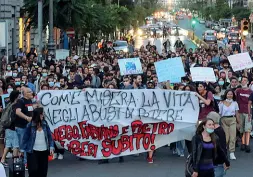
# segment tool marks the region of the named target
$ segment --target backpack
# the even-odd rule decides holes
[[[5,129],[10,127],[10,126],[13,122],[15,118],[15,113],[13,107],[14,104],[13,103],[9,103],[3,111],[2,114],[1,119],[1,123],[0,121],[1,127],[3,127]]]
[[[219,113],[219,108],[218,103],[216,99],[213,99],[213,101],[211,101],[212,106],[213,106],[215,112]],[[207,99],[209,91],[206,93],[205,99]]]
[[[185,176],[187,177],[191,177],[194,171],[193,168],[193,161],[192,154],[188,155],[188,156],[186,160],[185,171]]]

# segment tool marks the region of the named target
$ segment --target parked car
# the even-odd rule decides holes
[[[217,43],[217,35],[216,31],[212,30],[208,30],[204,32],[203,36],[203,40],[207,43]]]
[[[205,24],[205,20],[201,19],[199,20],[199,24]]]
[[[129,52],[128,44],[127,41],[118,40],[114,42],[113,43],[113,48],[116,52],[117,53],[124,52],[125,53]]]
[[[205,21],[205,27],[207,28],[211,28],[212,22],[210,21]]]

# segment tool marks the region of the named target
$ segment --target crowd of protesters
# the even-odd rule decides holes
[[[165,41],[162,53],[157,53],[157,47],[150,43],[137,49],[130,53],[125,53],[122,51],[118,53],[102,44],[100,49],[88,56],[78,58],[73,50],[72,56],[56,61],[53,56],[49,56],[43,63],[38,62],[38,58],[35,50],[31,50],[28,54],[24,54],[21,49],[18,54],[15,62],[2,64],[2,77],[0,80],[0,96],[6,94],[10,94],[10,102],[15,103],[13,107],[15,110],[16,118],[13,124],[3,132],[1,132],[1,149],[5,147],[4,152],[0,152],[2,156],[1,161],[6,167],[6,153],[11,149],[15,156],[20,151],[24,156],[25,162],[28,166],[30,177],[36,176],[36,172],[43,175],[40,177],[46,177],[47,165],[47,161],[44,157],[50,153],[59,159],[63,159],[63,152],[55,147],[46,122],[43,117],[42,110],[33,105],[36,103],[36,94],[41,90],[55,90],[78,89],[92,88],[127,89],[161,89],[187,91],[195,92],[199,100],[200,109],[198,127],[192,142],[190,141],[182,141],[170,144],[170,146],[174,153],[180,156],[184,156],[184,151],[187,146],[188,152],[196,155],[193,162],[194,168],[194,172],[192,176],[197,177],[208,176],[214,176],[214,168],[217,164],[215,162],[217,149],[220,153],[218,155],[221,159],[219,165],[225,163],[229,168],[229,163],[226,157],[226,152],[229,152],[229,159],[236,160],[235,152],[236,147],[240,145],[240,150],[250,153],[250,137],[252,126],[251,118],[252,118],[251,108],[253,99],[253,73],[252,69],[248,69],[238,72],[234,72],[230,66],[227,56],[232,55],[238,52],[235,47],[225,49],[216,45],[210,46],[208,50],[201,46],[195,49],[186,49],[182,42],[178,39],[173,50],[169,41]],[[181,57],[185,70],[186,75],[182,78],[181,83],[173,84],[168,81],[159,84],[154,62],[174,57]],[[137,75],[121,76],[119,67],[118,60],[125,58],[132,58],[139,57],[142,64],[143,74]],[[216,82],[200,82],[196,83],[192,81],[190,70],[193,67],[213,67],[216,78]],[[149,152],[147,156],[147,161],[153,164],[153,152]],[[42,166],[45,170],[39,171],[37,166]],[[252,51],[248,47],[247,50],[252,58]],[[0,115],[3,110],[1,101],[0,103]],[[213,116],[208,114],[218,112],[218,115]],[[109,163],[105,159],[102,163]],[[31,134],[31,131],[36,132],[36,134]],[[120,162],[123,162],[123,158],[120,158]]]

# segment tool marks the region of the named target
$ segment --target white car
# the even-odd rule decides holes
[[[124,52],[125,53],[129,52],[128,44],[127,41],[118,40],[114,42],[113,43],[113,48],[116,52],[117,53]]]
[[[199,24],[205,24],[205,20],[201,19],[199,20]]]

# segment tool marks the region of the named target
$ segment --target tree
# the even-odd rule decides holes
[[[234,15],[236,20],[239,21],[240,21],[245,18],[248,19],[250,15],[251,12],[250,9],[243,7],[234,7],[232,10],[232,14]]]
[[[216,0],[215,9],[212,14],[212,17],[213,19],[218,21],[219,19],[224,18],[231,18],[232,16],[231,10],[226,0]]]
[[[84,0],[54,0],[54,26],[62,29],[66,29],[70,27],[78,28],[80,24],[84,22],[85,20],[86,14],[89,13],[89,9],[86,3],[88,1]],[[24,3],[24,11],[28,13],[27,14],[26,18],[28,23],[29,23],[28,28],[29,30],[31,26],[36,28],[38,24],[38,8],[37,1],[33,0],[25,0]],[[49,0],[43,0],[43,24],[44,30],[48,24],[49,20]]]

